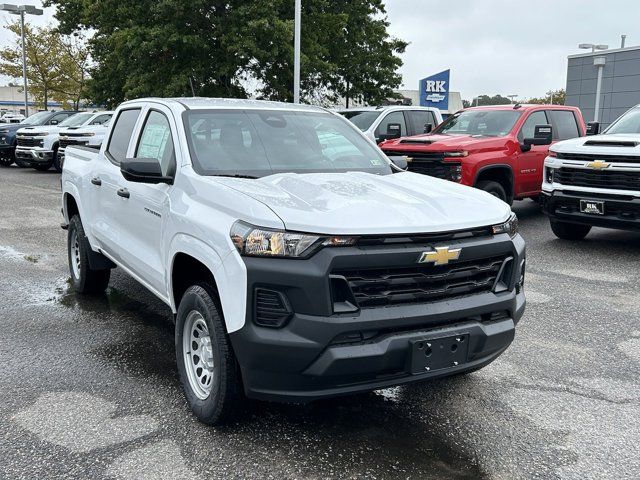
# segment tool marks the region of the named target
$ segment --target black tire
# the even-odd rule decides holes
[[[35,169],[39,171],[48,171],[51,167],[53,165],[53,161],[51,161],[47,163],[37,163],[32,167]]]
[[[210,425],[220,425],[233,419],[244,399],[244,394],[238,365],[227,334],[215,291],[209,284],[201,283],[193,286],[186,290],[180,301],[176,320],[175,345],[177,364],[180,378],[187,401],[192,411],[201,422]],[[193,311],[199,313],[207,325],[213,356],[213,364],[217,368],[212,376],[210,391],[205,398],[200,398],[191,385],[187,368],[187,362],[193,362],[194,358],[185,358],[184,351],[184,336],[185,324]]]
[[[493,181],[481,181],[477,183],[476,188],[483,190],[489,193],[503,201],[509,203],[506,191],[500,183]]]
[[[11,166],[14,162],[14,160],[12,156],[11,155],[4,157],[0,157],[0,167],[7,167]]]
[[[53,166],[56,172],[61,173],[62,171],[63,165],[60,158],[59,157],[58,153],[58,149],[56,146],[53,152],[54,159],[53,162]]]
[[[584,239],[590,231],[592,227],[588,225],[577,224],[559,221],[554,219],[550,219],[551,228],[554,234],[559,238],[565,240],[579,241]]]
[[[91,269],[88,256],[91,248],[85,234],[82,223],[78,215],[74,215],[71,219],[69,223],[67,239],[68,245],[68,261],[70,274],[73,286],[76,292],[82,294],[96,294],[103,293],[107,288],[111,273],[110,269],[105,269],[97,270]],[[76,263],[76,268],[72,262]]]

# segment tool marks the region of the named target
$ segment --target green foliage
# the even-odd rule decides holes
[[[555,104],[564,105],[565,101],[565,89],[560,89],[547,92],[546,97],[528,99],[519,101],[519,103],[526,104]],[[477,97],[478,103],[480,106],[487,105],[499,105],[512,103],[510,99],[497,94],[493,96],[483,95]],[[463,107],[468,108],[472,106],[476,106],[476,98],[469,100],[463,100]]]
[[[96,63],[89,86],[90,97],[95,101],[112,106],[126,99],[147,96],[191,96],[191,83],[196,96],[244,97],[252,93],[263,99],[292,100],[293,64],[294,0],[47,0],[46,5],[56,5],[60,29],[66,33],[88,29],[95,33],[90,41],[91,54]],[[376,103],[387,97],[401,82],[396,70],[402,63],[397,54],[404,52],[407,43],[389,37],[383,0],[304,0],[303,4],[301,76],[302,99],[309,102],[328,102],[340,95]]]
[[[559,89],[547,92],[546,96],[539,98],[532,98],[528,99],[525,103],[536,104],[551,104],[564,105],[566,93],[564,89]]]
[[[470,101],[466,100],[463,100],[463,107],[466,108],[473,106],[505,105],[513,102],[510,99],[499,94],[491,96],[487,95],[481,95],[475,98]]]
[[[47,102],[51,100],[60,102],[67,107],[73,107],[77,108],[83,93],[89,56],[83,41],[80,37],[74,37],[61,35],[52,27],[33,27],[25,25],[27,68],[27,78],[29,86],[29,91],[41,108],[46,108]],[[7,29],[16,36],[13,44],[0,50],[0,73],[16,79],[22,77],[22,53],[20,41],[20,24],[18,20],[7,25]]]

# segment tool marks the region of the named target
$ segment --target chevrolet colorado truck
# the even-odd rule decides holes
[[[68,230],[68,258],[72,284],[80,294],[102,292],[108,285],[111,268],[120,267],[168,305],[175,314],[175,347],[178,370],[188,403],[199,420],[214,425],[232,416],[243,396],[270,401],[301,402],[393,386],[472,371],[490,363],[509,347],[524,311],[525,246],[509,206],[483,191],[400,170],[358,129],[336,113],[310,106],[247,100],[183,98],[129,100],[118,107],[100,150],[76,146],[68,146],[62,175],[63,227]]]
[[[66,147],[74,145],[84,146],[99,149],[105,137],[108,127],[109,122],[114,112],[110,111],[102,111],[89,121],[89,123],[82,126],[75,126],[63,128],[59,131],[58,160],[58,165],[62,169]]]
[[[362,131],[373,141],[380,143],[386,140],[394,139],[404,136],[411,136],[430,132],[444,120],[439,109],[432,107],[406,106],[380,106],[378,107],[366,107],[338,110],[338,113],[348,119]]]
[[[560,142],[552,146],[546,160],[542,200],[543,210],[550,218],[551,229],[558,238],[570,240],[581,240],[588,234],[593,226],[640,231],[640,104],[628,111],[614,122],[602,134]]]
[[[26,119],[19,123],[13,124],[6,124],[0,125],[0,166],[10,166],[15,162],[20,166],[25,166],[20,161],[15,159],[15,151],[17,144],[16,134],[18,130],[27,126],[41,126],[56,125],[75,113],[74,111],[41,111],[30,116]]]
[[[29,126],[17,131],[16,159],[24,166],[29,166],[41,171],[49,170],[53,166],[57,172],[62,172],[62,166],[58,155],[60,131],[67,128],[91,125],[97,122],[106,122],[111,117],[101,112],[82,112],[72,115],[60,123],[43,126]]]
[[[532,198],[537,200],[541,192],[544,160],[548,151],[548,145],[556,141],[585,135],[585,126],[580,110],[575,107],[552,105],[515,105],[468,108],[453,115],[429,134],[387,141],[379,145],[388,156],[404,156],[408,161],[408,170],[414,172],[445,179],[484,190],[510,204],[517,199]]]

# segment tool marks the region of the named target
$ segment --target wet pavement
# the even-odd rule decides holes
[[[240,420],[221,429],[200,425],[190,413],[182,395],[175,365],[172,316],[168,308],[122,272],[114,271],[107,294],[93,298],[78,297],[69,289],[64,232],[60,228],[59,175],[12,168],[0,171],[0,478],[115,478],[119,479],[210,478],[502,478],[640,478],[640,234],[595,229],[586,242],[573,244],[556,240],[533,201],[516,202],[514,208],[521,220],[521,231],[528,243],[527,310],[512,347],[492,365],[470,375],[300,406],[250,402]]]

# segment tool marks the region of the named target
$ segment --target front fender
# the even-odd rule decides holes
[[[238,330],[244,325],[246,313],[247,283],[246,267],[238,255],[233,255],[233,252],[227,254],[222,257],[208,244],[188,234],[180,233],[172,238],[167,256],[167,276],[166,283],[168,287],[167,297],[170,301],[170,305],[174,313],[177,311],[176,299],[173,298],[173,285],[172,274],[174,262],[177,254],[182,253],[190,256],[207,267],[214,277],[228,333]]]

